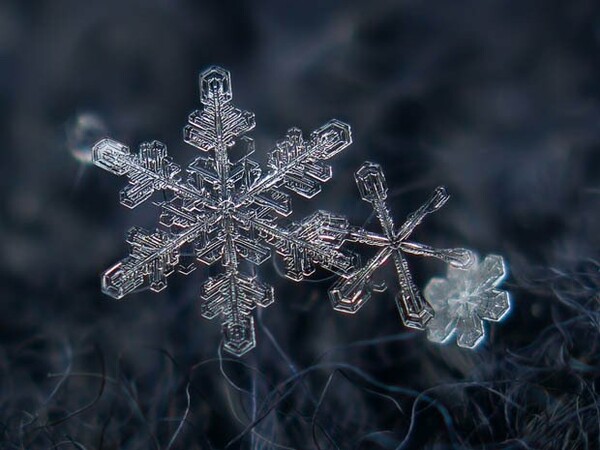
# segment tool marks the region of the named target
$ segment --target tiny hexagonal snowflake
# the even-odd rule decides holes
[[[508,292],[497,288],[507,276],[507,269],[503,258],[498,255],[489,255],[481,262],[475,261],[468,269],[460,269],[453,267],[448,268],[447,278],[432,278],[425,288],[424,295],[432,306],[435,314],[431,321],[427,325],[427,335],[429,340],[436,342],[445,342],[456,332],[457,338],[457,344],[462,347],[475,348],[484,338],[483,320],[498,322],[504,318],[510,309],[510,297]]]

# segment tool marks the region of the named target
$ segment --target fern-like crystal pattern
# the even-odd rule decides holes
[[[469,267],[474,262],[474,254],[469,250],[460,248],[452,249],[437,249],[424,244],[407,241],[411,234],[427,215],[440,209],[450,199],[444,187],[438,187],[427,201],[413,213],[406,220],[397,230],[386,202],[388,190],[382,168],[377,163],[365,162],[355,174],[356,182],[363,200],[371,204],[382,228],[384,234],[379,234],[359,228],[349,228],[348,240],[382,248],[364,265],[340,280],[331,288],[329,294],[335,310],[354,314],[369,300],[373,291],[382,291],[385,287],[374,280],[375,273],[391,258],[397,273],[400,289],[395,299],[398,310],[405,326],[421,330],[433,316],[431,305],[424,300],[414,282],[404,254],[435,257],[455,267],[463,269]]]
[[[355,256],[341,248],[350,226],[344,217],[320,211],[299,222],[282,226],[280,219],[292,213],[290,196],[283,188],[309,199],[320,192],[321,184],[332,177],[331,167],[324,162],[351,145],[350,126],[334,119],[316,130],[306,140],[299,129],[292,128],[269,155],[268,170],[264,175],[258,163],[250,158],[255,144],[246,134],[255,127],[254,114],[233,107],[230,73],[220,67],[212,67],[200,74],[200,98],[203,108],[192,113],[184,130],[184,140],[203,152],[187,166],[186,177],[168,155],[165,145],[157,141],[141,144],[138,153],[132,153],[127,146],[111,139],[100,140],[93,148],[93,163],[115,175],[127,175],[129,183],[121,192],[121,203],[130,208],[138,206],[157,191],[164,191],[164,200],[157,203],[161,208],[160,228],[153,232],[135,227],[129,231],[127,242],[132,246],[130,255],[107,270],[102,277],[102,289],[107,294],[118,299],[144,286],[158,292],[166,287],[167,277],[175,271],[186,274],[194,270],[197,261],[210,266],[220,260],[222,271],[218,276],[210,278],[202,285],[201,312],[206,319],[221,317],[225,350],[240,357],[256,345],[252,313],[256,306],[265,307],[274,302],[273,288],[261,282],[247,268],[244,261],[258,266],[270,257],[272,248],[282,256],[288,278],[298,281],[314,272],[316,264],[346,277],[356,269]],[[243,149],[243,156],[233,162],[229,151],[234,147]]]

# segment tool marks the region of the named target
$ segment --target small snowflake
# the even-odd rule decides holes
[[[354,313],[368,301],[372,291],[382,291],[384,286],[373,281],[374,274],[391,258],[397,274],[400,289],[395,298],[398,310],[405,326],[421,330],[433,316],[432,309],[422,297],[414,282],[404,254],[433,257],[460,268],[468,267],[472,263],[473,253],[469,250],[460,248],[450,249],[437,249],[424,244],[408,241],[409,237],[427,215],[440,209],[450,198],[444,187],[438,187],[427,201],[409,216],[397,230],[386,202],[388,189],[381,165],[366,161],[355,174],[355,179],[363,200],[371,204],[383,230],[384,234],[379,234],[359,228],[350,228],[348,240],[381,248],[375,256],[362,267],[340,279],[331,289],[329,294],[335,310],[348,313]]]
[[[432,278],[424,290],[424,295],[433,307],[435,314],[434,318],[427,324],[427,333],[428,339],[434,342],[446,342],[455,331],[457,335],[457,344],[462,347],[475,348],[484,338],[483,320],[498,322],[510,311],[510,297],[508,292],[497,289],[507,275],[507,269],[503,258],[498,255],[488,255],[481,264],[477,261],[469,268],[465,270],[449,267],[447,278]]]

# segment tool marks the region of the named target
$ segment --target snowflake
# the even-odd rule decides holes
[[[432,304],[436,316],[428,323],[427,330],[428,339],[435,342],[443,342],[448,340],[455,331],[458,335],[457,344],[462,347],[475,348],[484,338],[483,320],[498,321],[505,317],[510,309],[510,297],[508,292],[496,289],[506,277],[507,271],[505,263],[502,257],[497,255],[488,255],[481,264],[476,261],[470,268],[463,270],[448,267],[447,279],[435,278],[430,280],[424,291],[425,298]]]
[[[231,106],[232,94],[230,74],[222,68],[211,67],[200,75],[200,99],[204,109],[192,113],[184,130],[184,140],[204,153],[188,164],[186,178],[181,177],[181,168],[168,157],[165,145],[157,141],[142,143],[137,154],[131,153],[128,147],[111,139],[100,140],[93,148],[93,160],[96,165],[116,175],[128,175],[129,184],[121,191],[121,203],[130,208],[138,206],[158,190],[163,191],[165,200],[156,203],[161,209],[160,228],[152,232],[135,226],[129,232],[127,240],[131,247],[131,254],[107,270],[102,277],[102,291],[115,298],[120,298],[144,286],[158,292],[166,287],[166,278],[176,270],[186,275],[196,268],[194,258],[208,266],[220,261],[222,269],[219,275],[206,281],[201,292],[201,314],[207,318],[221,317],[225,349],[238,357],[256,346],[252,310],[257,306],[266,307],[274,302],[273,288],[259,281],[253,274],[252,265],[260,265],[271,256],[271,247],[282,256],[288,278],[298,281],[314,272],[316,264],[343,276],[355,270],[355,255],[341,249],[349,224],[343,217],[320,211],[298,223],[282,226],[278,220],[291,214],[291,199],[283,188],[310,199],[320,192],[322,182],[328,181],[332,175],[331,167],[322,162],[351,145],[350,126],[334,119],[315,131],[305,141],[300,130],[292,127],[269,155],[267,173],[263,174],[257,162],[248,157],[254,152],[253,140],[244,135],[255,126],[254,114]],[[241,147],[244,154],[236,161],[231,160],[231,150]],[[185,254],[195,257],[190,261]]]
[[[387,188],[382,168],[376,164],[367,162],[354,174],[362,199],[371,204],[383,230],[383,235],[367,231],[361,228],[349,228],[348,240],[374,246],[382,247],[377,254],[362,267],[338,281],[330,290],[330,298],[336,310],[353,314],[368,301],[372,291],[382,291],[386,286],[373,280],[374,275],[391,256],[393,260],[399,282],[400,290],[395,299],[403,323],[408,327],[422,329],[433,316],[432,308],[422,297],[412,278],[404,253],[422,256],[436,257],[458,268],[464,268],[472,264],[474,256],[471,251],[464,249],[437,249],[423,244],[406,241],[425,216],[443,207],[449,197],[444,187],[438,187],[427,202],[409,216],[400,228],[396,229],[386,202]]]

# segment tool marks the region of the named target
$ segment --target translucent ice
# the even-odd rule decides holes
[[[200,310],[204,318],[221,320],[225,350],[239,357],[256,346],[253,313],[256,306],[267,307],[274,302],[273,288],[260,281],[251,267],[266,262],[274,251],[282,257],[287,277],[297,282],[312,274],[318,265],[340,276],[328,293],[335,310],[353,314],[369,300],[373,291],[382,291],[386,286],[373,280],[379,269],[392,259],[399,287],[395,300],[403,323],[409,327],[428,330],[429,339],[443,342],[457,329],[459,346],[474,347],[483,336],[482,319],[499,320],[509,308],[508,293],[495,289],[506,274],[502,257],[491,255],[479,265],[472,251],[460,248],[439,249],[409,240],[412,233],[427,215],[440,209],[449,198],[444,187],[438,187],[427,201],[396,228],[387,204],[387,187],[381,166],[367,162],[354,174],[361,197],[372,206],[383,233],[378,233],[350,225],[345,217],[321,210],[297,222],[285,219],[292,214],[290,191],[309,199],[320,192],[322,183],[332,178],[332,168],[325,162],[351,144],[350,126],[334,119],[311,133],[307,139],[298,128],[291,128],[269,154],[265,172],[252,157],[255,142],[246,134],[255,127],[255,114],[233,107],[230,73],[221,68],[212,67],[200,74],[200,100],[203,108],[192,113],[184,130],[184,141],[202,152],[184,169],[173,161],[163,143],[156,141],[142,143],[136,153],[113,139],[100,140],[91,150],[94,164],[116,175],[128,177],[128,184],[121,190],[120,201],[126,207],[135,208],[159,190],[162,194],[156,204],[160,209],[159,227],[153,231],[135,227],[128,232],[127,241],[131,248],[130,254],[103,273],[102,290],[117,300],[144,287],[158,292],[166,287],[168,276],[176,271],[188,275],[198,263],[209,265],[219,263],[220,270],[202,284]],[[448,279],[431,279],[423,297],[414,282],[405,258],[406,254],[435,257],[449,264]],[[361,267],[355,254],[342,247],[347,241],[378,247],[376,255]]]
[[[386,202],[387,194],[387,187],[382,168],[376,164],[366,161],[355,174],[356,180],[362,199],[371,204],[383,230],[383,234],[378,234],[359,228],[350,229],[349,239],[365,244],[381,247],[377,254],[362,267],[337,282],[330,291],[330,298],[335,309],[343,312],[354,313],[368,301],[372,291],[382,290],[383,286],[377,284],[373,279],[376,272],[391,258],[397,273],[400,289],[395,299],[403,323],[410,328],[422,329],[433,316],[432,308],[422,297],[414,282],[404,254],[436,257],[456,267],[468,267],[473,261],[473,253],[465,249],[438,249],[422,244],[408,241],[410,235],[426,216],[442,207],[449,198],[444,187],[438,187],[429,199],[418,209],[410,215],[402,225],[396,229]]]
[[[332,177],[331,167],[324,162],[351,144],[350,126],[334,119],[316,130],[306,140],[299,129],[292,128],[270,153],[266,174],[250,156],[254,150],[254,142],[245,134],[255,127],[254,114],[233,107],[230,73],[220,67],[212,67],[200,74],[200,98],[203,108],[192,113],[184,130],[184,140],[203,153],[188,165],[184,177],[181,167],[168,156],[166,146],[156,140],[141,144],[137,153],[132,153],[126,145],[106,138],[94,145],[92,158],[96,165],[116,175],[127,175],[129,183],[120,193],[121,204],[133,209],[159,191],[164,191],[165,199],[157,203],[161,210],[159,230],[151,231],[136,227],[129,231],[127,242],[131,245],[131,254],[103,273],[102,291],[115,298],[120,298],[144,286],[158,292],[167,286],[167,277],[176,270],[185,274],[194,270],[196,261],[209,265],[220,261],[222,272],[204,283],[201,296],[201,313],[208,319],[219,317],[222,322],[225,349],[235,355],[241,356],[256,345],[252,312],[256,306],[267,307],[274,301],[273,289],[243,269],[243,260],[258,266],[270,257],[272,247],[282,256],[288,277],[297,281],[312,273],[317,264],[343,276],[356,268],[354,255],[340,249],[349,226],[343,217],[320,211],[302,221],[281,226],[280,219],[293,213],[288,190],[310,199],[319,192],[323,183]],[[242,147],[242,156],[234,162],[230,150]],[[193,254],[190,261],[183,254]]]
[[[483,320],[500,321],[508,312],[510,308],[510,300],[509,293],[498,288],[507,275],[507,270],[503,258],[497,255],[489,255],[480,263],[476,261],[470,268],[464,270],[448,267],[447,279],[435,278],[431,279],[424,291],[425,298],[432,304],[436,316],[427,324],[427,335],[430,340],[436,342],[443,342],[447,340],[456,332],[458,346],[474,349],[484,338]]]

